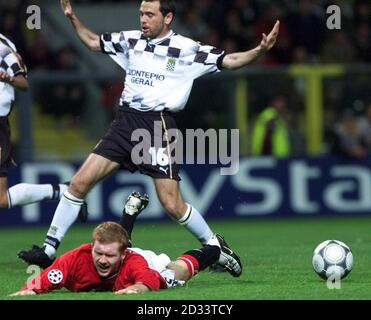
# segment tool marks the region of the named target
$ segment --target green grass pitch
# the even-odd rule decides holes
[[[28,267],[15,256],[18,250],[30,247],[33,243],[41,245],[47,228],[32,228],[2,229],[0,233],[0,299],[59,300],[112,300],[116,299],[165,300],[284,300],[371,299],[371,218],[366,217],[352,218],[303,219],[287,220],[246,220],[210,221],[213,230],[224,235],[228,243],[241,257],[244,267],[244,272],[240,278],[234,278],[226,273],[215,274],[204,271],[189,282],[185,287],[133,296],[116,296],[111,293],[71,293],[65,290],[57,291],[50,294],[28,297],[9,298],[9,294],[18,290],[30,275],[26,271]],[[341,289],[328,289],[325,281],[321,280],[314,272],[311,265],[311,258],[314,247],[322,241],[329,239],[339,239],[351,247],[355,259],[354,268],[348,277],[341,282]],[[163,252],[174,258],[185,251],[199,246],[198,242],[185,230],[175,223],[144,223],[139,221],[134,229],[133,238],[135,246],[152,250],[158,253]],[[75,225],[66,236],[59,250],[59,254],[90,240],[90,235],[94,225],[85,226]]]

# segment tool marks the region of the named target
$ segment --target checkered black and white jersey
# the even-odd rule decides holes
[[[4,35],[0,34],[0,70],[7,73],[13,77],[19,74],[25,74],[26,72],[22,66],[22,65],[15,53],[16,49],[15,45],[7,38]],[[0,116],[7,116],[10,111],[12,102],[14,101],[14,88],[10,84],[6,83],[0,81]]]
[[[225,51],[210,46],[201,44],[193,40],[177,34],[172,31],[164,38],[148,40],[143,36],[141,31],[123,31],[119,33],[108,33],[101,35],[101,50],[108,55],[126,71],[125,86],[120,102],[128,104],[132,108],[141,111],[160,111],[167,110],[175,112],[183,109],[187,102],[195,79],[203,75],[220,71]]]

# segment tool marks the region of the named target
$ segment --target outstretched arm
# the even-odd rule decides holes
[[[100,40],[99,36],[86,27],[79,19],[75,14],[73,11],[71,4],[69,0],[60,0],[61,6],[63,11],[67,18],[69,18],[77,34],[81,40],[90,50],[95,51],[100,51]]]
[[[231,70],[235,70],[245,66],[261,56],[272,48],[276,42],[278,36],[280,23],[281,22],[277,21],[271,32],[267,35],[263,33],[263,38],[260,44],[255,48],[251,50],[244,52],[240,52],[236,53],[228,54],[224,57],[222,64],[223,68]]]

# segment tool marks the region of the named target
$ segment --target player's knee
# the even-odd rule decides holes
[[[78,177],[73,177],[70,182],[69,189],[70,192],[74,195],[81,198],[84,198],[87,193],[89,189],[89,185],[82,179],[81,179]]]
[[[176,218],[181,218],[184,213],[182,201],[178,201],[170,197],[162,201],[163,206],[166,211],[172,216]]]
[[[174,213],[176,210],[176,206],[175,202],[170,200],[171,199],[167,199],[162,201],[162,204],[165,210],[170,214]]]

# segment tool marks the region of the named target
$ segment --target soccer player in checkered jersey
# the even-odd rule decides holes
[[[199,212],[190,204],[184,202],[179,187],[178,166],[169,161],[156,164],[156,155],[142,164],[132,161],[131,154],[138,142],[131,139],[132,133],[137,129],[144,129],[152,133],[151,139],[160,126],[166,140],[168,130],[177,128],[172,113],[183,109],[187,102],[194,80],[203,75],[217,72],[223,69],[235,70],[245,66],[270,49],[275,44],[279,30],[279,21],[268,35],[263,34],[263,39],[257,47],[249,51],[224,55],[223,50],[199,43],[175,33],[171,28],[176,9],[173,0],[143,0],[140,6],[140,20],[141,30],[98,35],[86,27],[75,14],[69,0],[61,0],[62,10],[72,24],[79,38],[90,50],[107,54],[126,71],[125,85],[116,117],[111,124],[106,134],[72,179],[69,188],[64,194],[58,205],[43,247],[35,247],[30,251],[22,251],[19,257],[31,264],[52,263],[56,251],[63,237],[76,218],[78,209],[86,195],[97,182],[120,168],[133,172],[137,170],[153,178],[159,200],[171,218],[185,227],[204,245],[212,237],[213,233]],[[170,158],[169,141],[165,140],[162,150]],[[153,141],[146,141],[148,148],[153,151]],[[149,149],[144,156],[150,155]]]
[[[24,63],[14,44],[6,37],[0,33],[0,208],[9,208],[17,206],[21,206],[45,200],[52,199],[58,200],[63,193],[67,188],[67,184],[58,184],[54,185],[48,184],[33,184],[23,183],[15,185],[8,189],[8,181],[7,174],[9,168],[13,167],[15,163],[12,157],[12,152],[8,117],[11,111],[15,97],[15,89],[28,90],[28,82],[26,78],[27,71]]]

